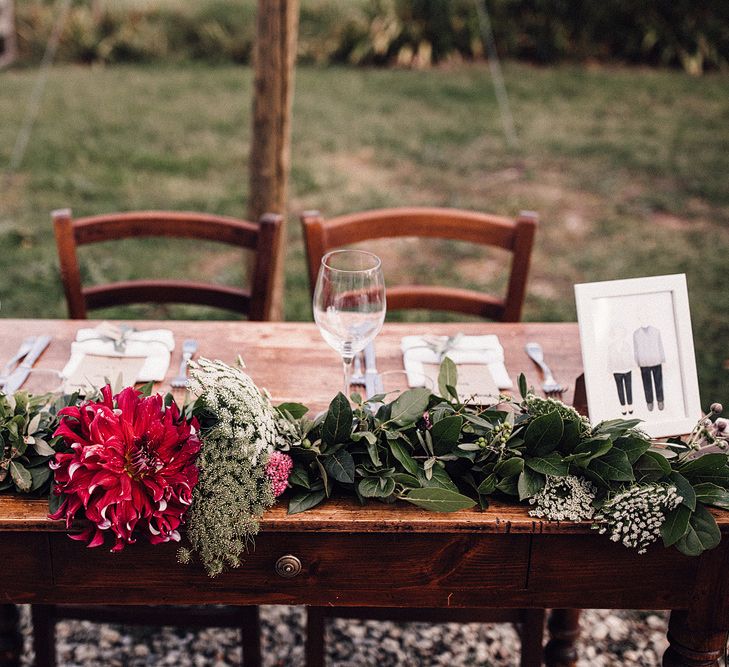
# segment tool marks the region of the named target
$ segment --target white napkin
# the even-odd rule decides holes
[[[165,329],[140,331],[130,331],[125,334],[125,344],[123,350],[116,349],[113,340],[102,337],[102,332],[96,329],[84,328],[77,332],[76,341],[71,343],[71,356],[62,372],[64,378],[72,377],[85,354],[113,357],[144,357],[144,362],[135,381],[139,382],[162,381],[165,377],[170,364],[171,352],[175,346],[173,332]]]
[[[504,351],[496,335],[464,335],[458,337],[445,354],[456,364],[482,364],[487,365],[494,381],[499,389],[511,389],[513,384],[504,364]],[[417,377],[421,377],[424,373],[423,364],[440,364],[439,356],[433,348],[428,346],[428,341],[442,340],[444,344],[448,337],[425,336],[407,336],[402,338],[401,345],[405,370],[408,374],[409,384],[413,386]]]

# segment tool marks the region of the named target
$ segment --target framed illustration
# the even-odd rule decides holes
[[[686,280],[685,274],[679,274],[574,285],[575,292],[588,406],[591,422],[595,424],[606,419],[618,418],[643,420],[640,428],[653,438],[690,433],[701,413]]]

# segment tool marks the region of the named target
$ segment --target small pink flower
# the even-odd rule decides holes
[[[179,528],[192,501],[192,491],[198,481],[198,469],[194,464],[201,445],[197,432],[197,420],[186,421],[174,403],[165,408],[161,395],[146,397],[131,386],[113,397],[109,385],[102,389],[101,401],[87,401],[78,406],[67,407],[60,411],[61,421],[54,435],[61,436],[71,449],[70,453],[57,453],[50,465],[55,472],[54,494],[64,496],[61,506],[50,518],[65,519],[69,529],[78,513],[90,522],[80,533],[71,535],[73,539],[85,541],[89,547],[101,546],[107,531],[116,537],[111,551],[119,551],[134,542],[139,531],[153,544],[180,540]]]
[[[274,496],[278,497],[285,491],[288,485],[288,479],[293,466],[293,460],[289,455],[275,450],[270,456],[266,465],[266,474],[269,478],[272,484]]]

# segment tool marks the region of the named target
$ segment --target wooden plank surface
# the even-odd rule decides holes
[[[146,321],[133,323],[140,329],[167,328],[173,331],[179,346],[172,353],[168,381],[176,374],[181,355],[179,344],[183,338],[196,338],[199,343],[199,355],[234,363],[238,355],[242,356],[249,372],[258,385],[269,390],[275,402],[290,401],[304,402],[314,411],[322,410],[341,388],[342,379],[341,362],[337,354],[325,343],[314,324],[297,322],[275,323],[255,322]],[[497,334],[505,350],[506,367],[514,383],[520,372],[524,372],[530,384],[538,388],[541,381],[539,371],[523,350],[527,341],[535,340],[542,344],[546,358],[557,379],[569,385],[569,390],[562,399],[571,404],[575,378],[583,371],[576,323],[446,323],[386,324],[376,341],[378,369],[382,371],[403,369],[399,343],[403,336],[415,333],[453,335],[460,332],[474,335]],[[94,321],[0,319],[0,361],[9,358],[26,335],[52,334],[55,338],[37,363],[35,368],[61,371],[69,357],[70,345],[79,327],[99,324]],[[29,378],[23,389],[43,391],[53,387],[54,377],[47,372]],[[170,384],[161,382],[158,390],[167,391]]]

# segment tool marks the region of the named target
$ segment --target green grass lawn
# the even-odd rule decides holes
[[[301,236],[294,214],[305,208],[318,208],[328,215],[386,205],[444,205],[508,214],[529,208],[542,215],[525,315],[530,320],[575,320],[573,283],[679,272],[687,273],[703,403],[729,399],[729,371],[722,367],[729,354],[729,291],[724,283],[729,251],[729,76],[717,74],[695,79],[679,72],[636,69],[537,68],[507,63],[505,76],[520,143],[516,149],[507,148],[487,67],[479,65],[429,71],[298,68],[296,82],[286,304],[287,319],[311,318]],[[0,316],[62,317],[65,313],[48,213],[53,208],[69,206],[79,215],[138,208],[188,209],[242,216],[246,210],[251,90],[251,70],[229,66],[214,68],[187,65],[167,68],[124,67],[106,68],[59,67],[53,70],[25,160],[17,174],[0,191]],[[153,274],[194,275],[234,282],[240,279],[242,262],[235,253],[215,253],[206,246],[161,242],[129,242],[121,253],[104,246],[85,256],[84,271],[90,281]],[[434,243],[417,249],[409,241],[380,247],[388,277],[426,274],[455,283],[486,288],[503,283],[499,260],[455,243]],[[0,170],[7,165],[35,75],[33,70],[0,71]],[[139,315],[160,314],[154,308],[132,312]]]

